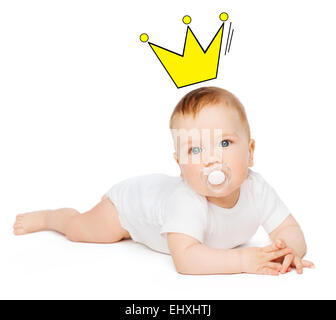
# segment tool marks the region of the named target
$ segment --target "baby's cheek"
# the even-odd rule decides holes
[[[195,166],[186,166],[183,171],[184,178],[185,178],[190,186],[191,187],[195,190],[199,190],[203,189],[202,186],[202,181],[200,171],[201,173],[200,168],[199,168]]]
[[[237,163],[231,168],[233,173],[233,176],[232,174],[233,182],[237,184],[241,184],[247,177],[248,173],[248,166],[245,164],[247,163]]]
[[[200,195],[201,195],[205,196],[209,194],[209,191],[201,179],[197,179],[197,182],[195,178],[192,178],[194,179],[190,182],[188,182],[189,186],[197,193]]]

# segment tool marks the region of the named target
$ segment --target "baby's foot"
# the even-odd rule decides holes
[[[43,211],[39,211],[17,215],[16,220],[13,226],[13,233],[16,235],[20,235],[33,232],[45,230],[47,229],[46,216],[49,210],[45,210]]]

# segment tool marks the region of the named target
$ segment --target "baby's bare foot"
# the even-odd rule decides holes
[[[16,216],[16,220],[13,226],[13,233],[16,235],[20,235],[33,232],[45,230],[47,229],[46,217],[47,213],[52,210],[45,210],[43,211],[39,211],[22,214],[20,214]]]

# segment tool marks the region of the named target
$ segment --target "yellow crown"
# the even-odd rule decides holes
[[[177,87],[178,88],[217,78],[218,67],[224,27],[224,21],[206,50],[204,50],[188,25],[187,29],[186,36],[182,55],[169,50],[149,42],[150,46]],[[148,35],[144,33],[140,35],[140,39],[143,43],[148,41]],[[224,12],[220,14],[220,20],[225,21],[228,19],[228,14]],[[191,20],[190,16],[184,16],[182,20],[185,24],[189,24]],[[231,22],[227,42],[228,43],[231,26]],[[230,42],[231,43],[233,30],[232,30]]]

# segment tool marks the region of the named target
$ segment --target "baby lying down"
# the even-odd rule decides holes
[[[219,274],[250,273],[276,275],[290,271],[292,266],[301,274],[304,267],[314,267],[313,262],[301,259],[306,253],[306,244],[300,227],[285,205],[271,186],[257,172],[252,171],[255,142],[250,136],[250,129],[244,108],[238,99],[228,91],[215,87],[204,87],[192,91],[185,95],[174,109],[170,121],[170,125],[175,147],[174,157],[180,167],[181,175],[175,177],[162,174],[153,174],[133,177],[118,183],[108,190],[99,203],[90,210],[81,214],[77,210],[70,208],[38,211],[17,215],[13,233],[17,235],[44,230],[53,230],[63,234],[72,241],[103,243],[114,243],[127,238],[143,244],[156,251],[171,254],[177,272],[184,274]],[[272,241],[271,246],[235,248],[249,240],[256,232],[260,225],[265,229]]]

